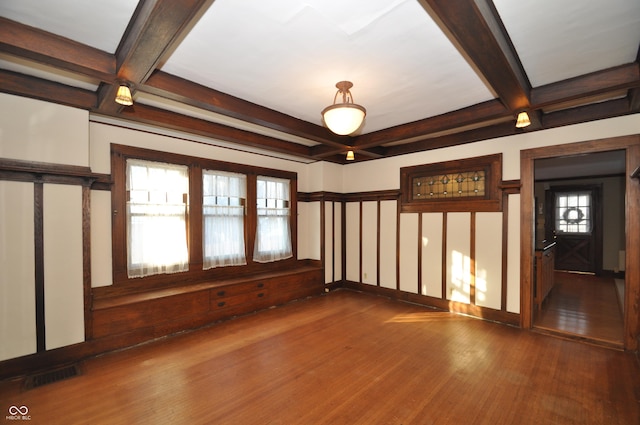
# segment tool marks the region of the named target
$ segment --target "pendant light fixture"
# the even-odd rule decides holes
[[[530,119],[527,113],[523,111],[518,114],[516,125],[517,128],[523,128],[529,126],[531,123]]]
[[[353,97],[349,89],[353,87],[353,83],[346,81],[341,81],[336,84],[338,90],[335,94],[333,104],[325,108],[322,112],[325,125],[334,133],[340,135],[348,135],[354,132],[361,126],[366,114],[366,109],[359,105],[353,103]],[[340,94],[342,98],[342,103],[336,103]]]
[[[133,100],[130,88],[127,84],[123,82],[119,82],[119,85],[115,99],[116,104],[117,103],[125,106],[129,106],[133,105]]]
[[[346,155],[346,160],[349,161],[353,161],[355,159],[353,150],[349,150]]]

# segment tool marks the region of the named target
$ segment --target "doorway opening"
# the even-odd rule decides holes
[[[619,301],[625,297],[619,291],[624,290],[624,264],[619,264],[620,253],[625,251],[624,217],[625,211],[625,150],[617,150],[587,154],[555,157],[534,160],[536,213],[535,220],[537,247],[544,246],[544,255],[554,259],[543,264],[538,260],[533,266],[549,268],[544,284],[536,273],[535,289],[545,285],[546,293],[537,302],[533,314],[533,327],[543,331],[592,340],[619,348],[623,348],[624,318],[624,304]],[[623,282],[621,286],[616,284],[616,279]]]

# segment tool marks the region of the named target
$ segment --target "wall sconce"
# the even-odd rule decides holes
[[[349,150],[346,155],[346,160],[349,161],[353,161],[355,159],[354,154],[355,153],[351,150]]]
[[[119,82],[119,85],[115,99],[115,102],[122,105],[129,106],[133,105],[133,100],[130,88],[127,84],[123,82]]]
[[[336,84],[338,90],[335,94],[333,104],[325,108],[322,112],[325,125],[334,133],[340,135],[347,135],[353,133],[361,126],[366,114],[366,109],[359,105],[353,103],[353,97],[349,89],[353,87],[353,83],[346,81],[341,81]],[[342,103],[336,103],[336,101],[339,95],[342,95]]]
[[[516,128],[523,128],[529,126],[531,123],[530,119],[527,113],[523,111],[518,114],[516,125],[515,124]]]

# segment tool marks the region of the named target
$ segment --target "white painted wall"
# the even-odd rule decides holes
[[[397,283],[396,273],[397,265],[396,260],[397,254],[396,239],[398,230],[397,227],[397,201],[380,201],[380,238],[381,242],[380,255],[380,286],[393,289],[396,289]]]
[[[31,183],[0,181],[0,361],[33,353],[37,350],[35,313],[34,238],[34,185]]]
[[[0,158],[80,166],[89,166],[89,147],[87,143],[88,127],[88,112],[81,110],[36,100],[0,93]]]
[[[470,225],[471,213],[447,213],[446,249],[446,299],[458,302],[469,303],[470,299],[471,258],[470,254]]]
[[[48,350],[84,341],[84,315],[82,237],[82,190],[80,186],[45,184],[43,192],[43,223],[45,311],[46,349]]]
[[[358,282],[360,281],[360,234],[359,230],[360,222],[360,204],[357,202],[350,202],[345,205],[346,211],[346,279],[351,281]]]
[[[418,293],[418,245],[420,237],[418,230],[418,219],[419,215],[414,213],[409,214],[405,213],[400,215],[400,225],[399,262],[400,290],[405,292]]]
[[[423,213],[422,232],[421,238],[422,250],[422,283],[421,294],[438,298],[442,298],[442,275],[443,213]]]
[[[481,306],[501,310],[502,282],[502,213],[496,212],[483,213],[483,212],[476,213],[475,256],[475,304]]]
[[[362,204],[362,256],[362,282],[368,284],[377,285],[377,251],[378,247],[377,234],[377,202],[367,201]]]

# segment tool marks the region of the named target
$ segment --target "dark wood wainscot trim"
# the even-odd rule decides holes
[[[470,304],[461,303],[403,291],[350,281],[346,281],[342,284],[344,288],[377,295],[387,297],[394,300],[407,302],[420,305],[440,311],[445,311],[472,316],[486,320],[493,321],[515,326],[519,326],[520,319],[520,315],[502,310],[497,310]]]

